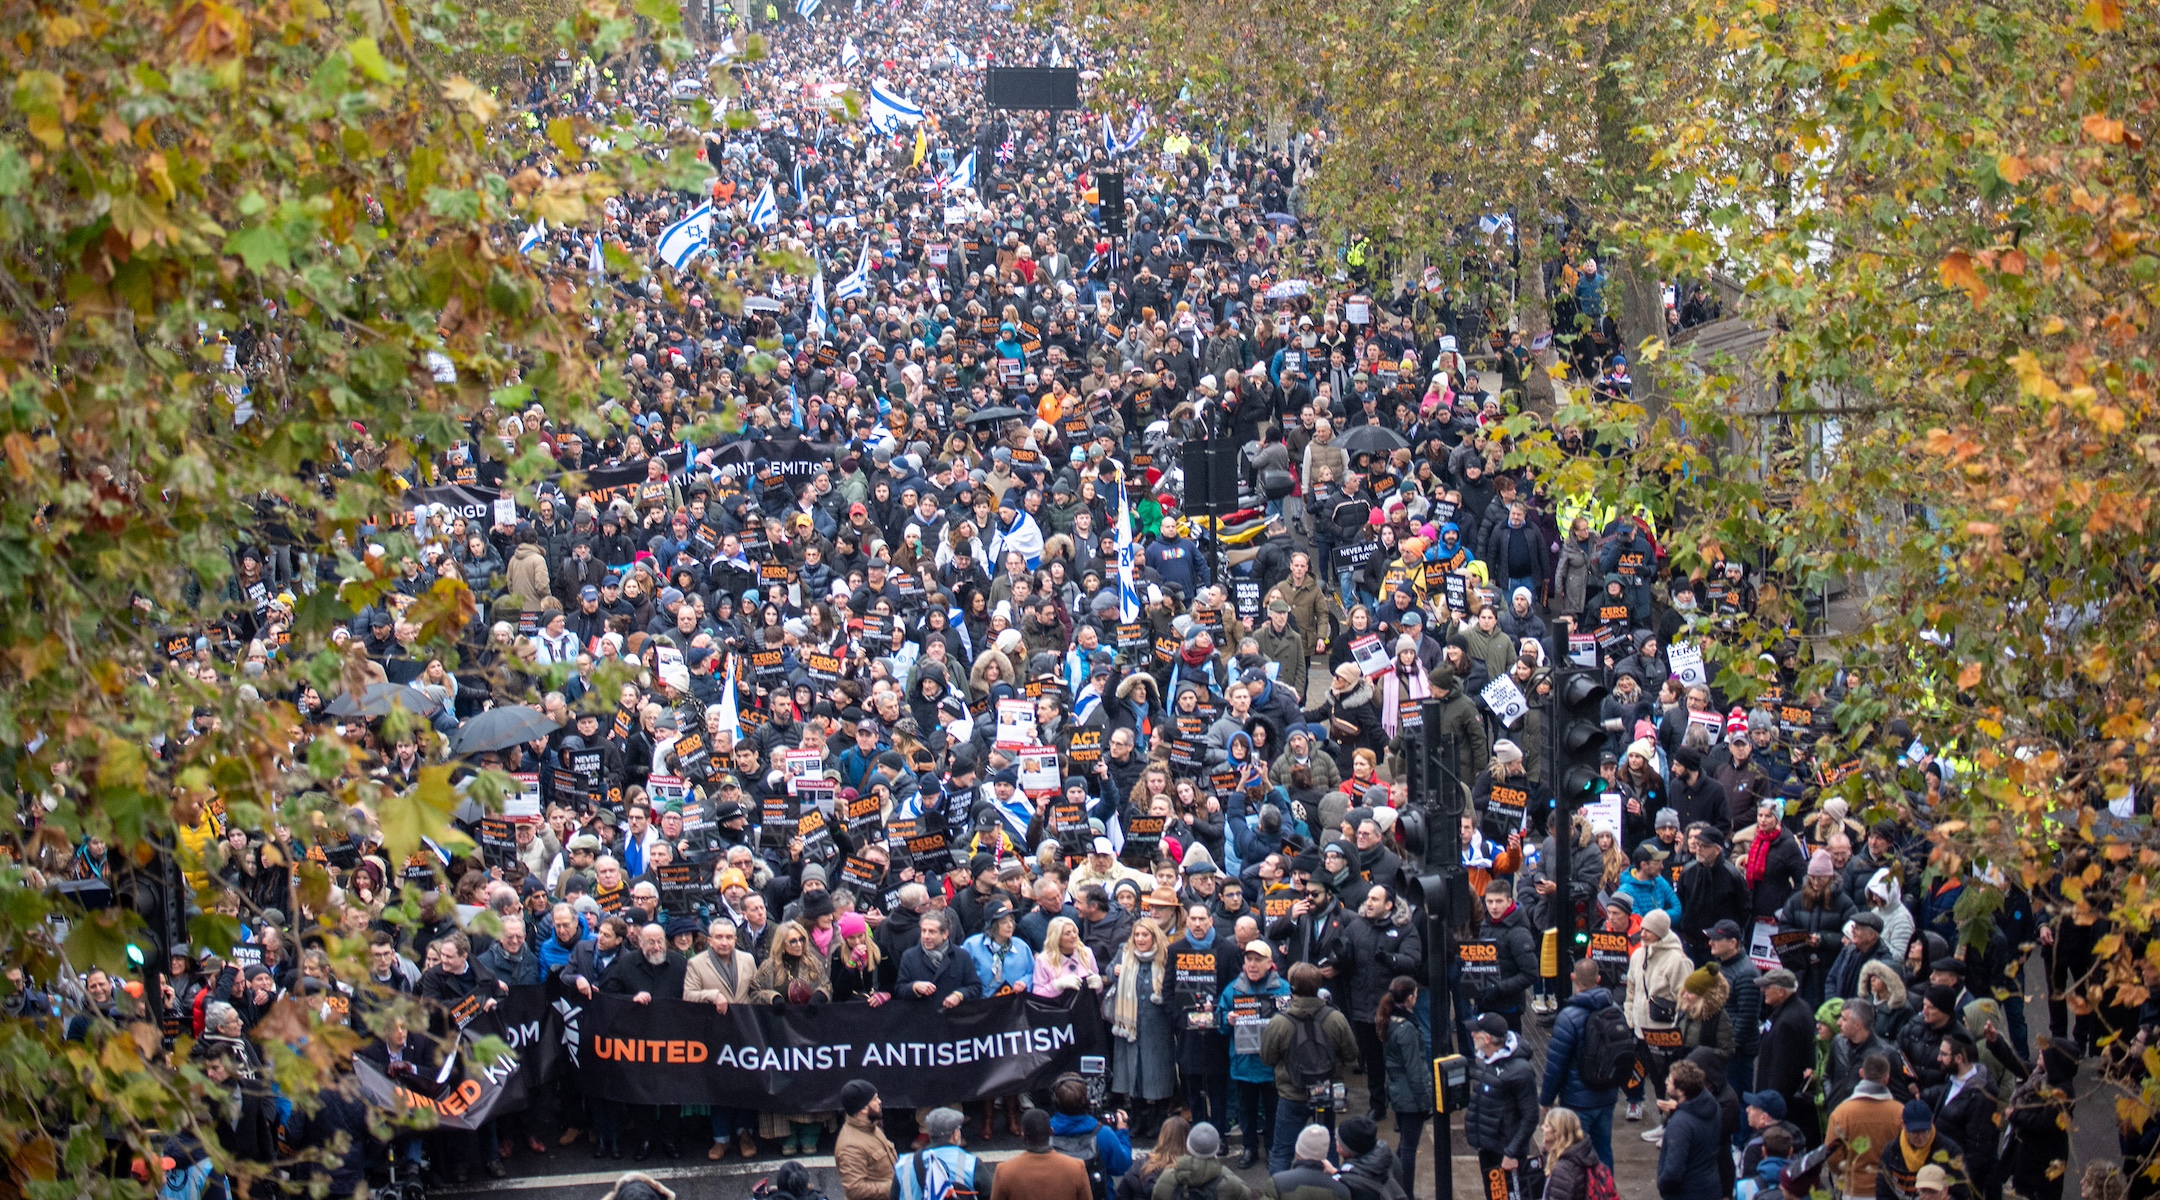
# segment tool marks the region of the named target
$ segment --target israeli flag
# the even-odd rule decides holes
[[[1121,143],[1116,134],[1112,117],[1107,113],[1102,116],[1103,147],[1106,153],[1114,157],[1121,153]]]
[[[1140,142],[1149,129],[1145,109],[1135,114],[1126,137],[1119,145],[1120,152],[1128,153],[1139,148]]]
[[[730,654],[728,658],[728,668],[723,696],[719,704],[719,733],[728,735],[733,741],[739,741],[741,737],[735,656]]]
[[[842,278],[835,289],[834,295],[841,300],[856,299],[866,297],[870,291],[871,266],[869,257],[870,239],[865,237],[857,265],[850,273]]]
[[[530,226],[522,235],[518,244],[518,251],[520,255],[528,254],[540,247],[546,233],[545,223],[543,218]]]
[[[605,266],[604,252],[600,238],[597,234],[592,238],[587,267],[589,274],[596,278],[604,274]]]
[[[1116,539],[1121,622],[1132,623],[1140,618],[1141,606],[1136,588],[1131,509],[1122,478],[1119,483],[1119,521]]]
[[[706,202],[699,205],[683,218],[665,228],[655,244],[655,257],[678,270],[684,269],[692,258],[708,246],[712,218],[711,203]]]
[[[778,224],[779,216],[775,194],[769,178],[764,184],[760,193],[749,211],[748,222],[752,227],[761,231],[769,230]]]
[[[804,183],[803,172],[801,159],[797,157],[793,165],[793,175],[792,180],[795,196],[798,203],[805,203],[807,194]]]
[[[811,332],[816,336],[822,338],[830,327],[830,319],[822,270],[814,276],[811,300],[811,311],[808,325]]]
[[[971,63],[967,55],[959,48],[955,42],[947,41],[945,47],[947,55],[957,69],[964,70],[971,69]]]
[[[923,120],[923,111],[919,106],[894,92],[882,81],[875,81],[870,89],[869,120],[871,125],[882,132],[895,133],[904,126],[910,127]]]
[[[798,15],[807,19],[813,15],[823,0],[797,0],[796,11]]]
[[[965,157],[958,161],[950,171],[939,179],[940,188],[948,193],[972,186],[976,168],[976,152],[971,149]]]
[[[853,70],[862,61],[862,52],[851,36],[844,39],[840,60],[843,71]]]

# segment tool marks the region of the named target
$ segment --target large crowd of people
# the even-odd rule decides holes
[[[1326,138],[1255,147],[1120,105],[1061,115],[985,110],[982,68],[1088,57],[975,1],[834,3],[750,13],[770,52],[732,59],[733,14],[697,24],[751,123],[688,129],[701,83],[640,59],[563,61],[537,76],[508,137],[610,112],[704,146],[711,192],[610,199],[603,228],[539,230],[529,252],[582,277],[596,237],[639,260],[704,202],[707,244],[685,269],[595,281],[612,313],[596,330],[627,384],[597,441],[535,408],[503,416],[410,474],[417,502],[354,547],[394,560],[395,587],[334,636],[412,711],[369,720],[302,682],[272,697],[300,597],[331,583],[335,548],[267,536],[239,548],[221,623],[172,628],[163,668],[247,686],[361,749],[354,767],[401,791],[439,762],[508,773],[510,792],[459,813],[478,849],[388,862],[370,811],[311,827],[246,828],[212,803],[187,810],[178,853],[195,906],[239,923],[238,948],[173,946],[149,998],[102,973],[10,982],[10,1008],[95,1023],[151,1002],[235,1100],[215,1121],[224,1151],[263,1163],[368,1127],[352,1102],[297,1113],[267,1079],[263,1023],[283,996],[330,998],[390,1076],[423,1088],[436,1061],[426,1031],[369,1019],[388,996],[443,1008],[519,985],[712,1005],[951,1004],[1013,990],[1098,1005],[1110,1036],[1106,1079],[912,1114],[886,1112],[865,1083],[835,1113],[623,1105],[580,1095],[572,1077],[478,1130],[408,1138],[328,1172],[333,1195],[395,1160],[456,1180],[548,1157],[835,1155],[846,1200],[941,1199],[962,1184],[993,1196],[1246,1196],[1251,1168],[1282,1198],[1427,1194],[1417,1172],[1440,1053],[1469,1059],[1462,1135],[1515,1196],[1606,1200],[1617,1121],[1659,1144],[1658,1194],[1694,1200],[1829,1188],[1846,1197],[2059,1200],[2078,1059],[2113,1034],[2139,1038],[2152,1013],[2067,1002],[2073,974],[2111,929],[2092,900],[2023,894],[1961,928],[1959,877],[1929,877],[1927,827],[1959,771],[1917,746],[1870,824],[1822,792],[1845,768],[1817,758],[1816,736],[1857,678],[1802,694],[1794,651],[1765,657],[1766,694],[1729,698],[1700,674],[1702,642],[1739,617],[1800,634],[1806,606],[1744,560],[1684,570],[1648,519],[1584,506],[1510,455],[1533,353],[1475,278],[1395,283],[1303,233],[1300,197]],[[1448,1027],[1434,1028],[1423,847],[1406,840],[1415,747],[1445,738],[1469,805],[1460,832],[1473,909],[1443,918],[1481,957],[1446,965]],[[1549,812],[1555,646],[1608,681],[1602,799],[1559,826]],[[1580,388],[1629,387],[1588,246],[1551,265]],[[1197,518],[1180,450],[1201,440],[1239,451],[1244,512]],[[471,588],[480,610],[453,649],[422,643],[411,605],[446,578]],[[477,507],[511,446],[543,448],[574,486]],[[844,118],[829,85],[872,82],[926,114],[884,130]],[[111,851],[97,840],[34,863],[55,879],[105,876]],[[536,710],[530,735],[459,753],[460,736],[520,705]],[[1572,973],[1551,941],[1564,905],[1590,916]],[[756,255],[806,252],[824,277],[764,279]],[[1031,1151],[993,1171],[964,1145],[1004,1132]],[[1127,236],[1109,235],[1098,180],[1123,171]],[[344,979],[323,938],[364,939],[368,976]],[[2029,1022],[2024,971],[2040,948],[2052,1011]],[[408,881],[426,892],[417,928],[380,919]],[[345,466],[379,468],[382,451],[357,430]],[[1625,453],[1560,428],[1567,454]],[[306,862],[328,870],[327,897],[298,886]],[[199,1145],[171,1169],[212,1182]],[[1501,721],[1506,682],[1528,711]]]

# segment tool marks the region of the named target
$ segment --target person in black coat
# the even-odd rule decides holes
[[[1464,1121],[1465,1140],[1478,1154],[1481,1172],[1488,1174],[1495,1170],[1518,1174],[1519,1194],[1527,1197],[1540,1191],[1526,1166],[1537,1153],[1536,1137],[1540,1121],[1537,1072],[1530,1053],[1500,1015],[1488,1012],[1474,1022],[1472,1039],[1475,1052],[1469,1065],[1471,1093]]]
[[[1359,916],[1344,926],[1338,941],[1340,961],[1349,971],[1349,1003],[1346,1009],[1368,1083],[1370,1114],[1375,1121],[1385,1118],[1388,1108],[1384,1051],[1375,1020],[1381,996],[1396,976],[1416,972],[1423,962],[1423,944],[1410,917],[1408,906],[1397,901],[1391,888],[1376,883],[1367,890]]]
[[[570,957],[555,974],[566,991],[573,991],[587,998],[599,990],[610,968],[624,955],[628,932],[628,924],[619,916],[610,916],[601,921],[593,938],[582,941],[573,950]]]
[[[930,909],[922,914],[918,944],[901,954],[895,985],[895,996],[932,1001],[950,1009],[964,1000],[980,998],[981,982],[970,958],[951,942],[957,921],[947,909]]]
[[[1960,1028],[1942,1038],[1939,1062],[1947,1080],[1923,1093],[1923,1098],[1935,1115],[1936,1129],[1962,1149],[1973,1197],[2000,1196],[1997,1149],[2000,1132],[2000,1107],[1994,1075],[1980,1060],[1976,1042]]]
[[[1753,912],[1746,879],[1724,858],[1724,832],[1716,825],[1706,825],[1694,830],[1695,861],[1683,868],[1677,887],[1682,913],[1692,917],[1708,918],[1723,914]],[[1710,926],[1705,921],[1690,919],[1679,931],[1692,961],[1699,965],[1709,960],[1710,952],[1705,930]]]
[[[1735,865],[1740,868],[1753,898],[1752,914],[1758,918],[1776,919],[1789,899],[1799,890],[1808,868],[1808,854],[1796,836],[1784,828],[1780,819],[1781,805],[1775,800],[1756,806],[1756,824],[1736,838],[1733,854]]]
[[[1538,939],[1529,922],[1527,913],[1516,904],[1508,881],[1497,879],[1488,884],[1483,900],[1485,919],[1479,937],[1497,944],[1497,975],[1473,984],[1467,998],[1477,1013],[1501,1015],[1511,1030],[1520,1030],[1525,997],[1541,976]]]
[[[1724,834],[1731,833],[1728,797],[1722,784],[1704,772],[1704,755],[1699,749],[1683,745],[1671,754],[1670,780],[1671,804],[1679,814],[1684,829],[1701,823],[1716,827]]]
[[[1719,1200],[1721,1179],[1733,1170],[1731,1156],[1723,1147],[1723,1113],[1716,1097],[1707,1089],[1705,1074],[1697,1063],[1685,1058],[1671,1069],[1666,1083],[1674,1098],[1659,1103],[1673,1105],[1665,1123],[1656,1178],[1658,1194],[1666,1200]],[[1722,1174],[1719,1168],[1720,1159],[1725,1165]]]
[[[665,930],[657,924],[648,924],[635,931],[635,943],[627,945],[608,968],[599,988],[602,992],[630,999],[633,1003],[648,1004],[655,1000],[681,999],[688,962],[670,948]],[[634,1156],[641,1161],[652,1154],[653,1136],[657,1132],[663,1152],[671,1158],[678,1154],[674,1105],[638,1106],[636,1126],[646,1134]],[[601,1121],[600,1135],[617,1155],[623,1105],[607,1101],[607,1120]]]
[[[1815,1069],[1815,1028],[1813,1012],[1799,992],[1798,978],[1790,971],[1780,968],[1765,972],[1760,981],[1763,1009],[1767,1022],[1761,1035],[1753,1081],[1755,1090],[1774,1092],[1787,1098],[1789,1120],[1806,1135],[1810,1144],[1819,1144],[1821,1119],[1807,1095],[1807,1076]]]

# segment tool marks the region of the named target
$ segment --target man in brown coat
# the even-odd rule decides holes
[[[1051,1149],[1051,1121],[1048,1113],[1041,1109],[1031,1109],[1023,1114],[1022,1124],[1025,1152],[999,1166],[993,1181],[989,1200],[1091,1200],[1091,1191],[1085,1166],[1079,1159]]]
[[[836,1168],[842,1183],[844,1200],[890,1200],[893,1192],[898,1152],[881,1128],[882,1105],[873,1085],[864,1080],[852,1080],[843,1087],[840,1100],[845,1121],[837,1136],[834,1152]]]

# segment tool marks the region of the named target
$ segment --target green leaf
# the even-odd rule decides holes
[[[0,146],[0,197],[13,197],[21,194],[30,183],[30,168],[26,159],[12,145]]]
[[[360,37],[348,42],[346,48],[356,66],[368,77],[378,83],[389,83],[402,76],[402,69],[395,66],[385,59],[375,39],[371,37]]]
[[[229,236],[225,244],[226,251],[239,256],[253,272],[260,273],[266,265],[273,263],[284,269],[290,270],[290,247],[284,234],[271,225],[253,225]]]

